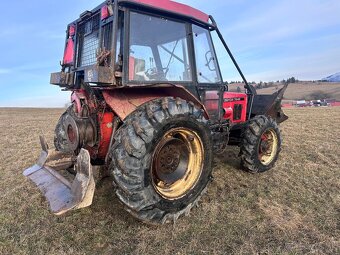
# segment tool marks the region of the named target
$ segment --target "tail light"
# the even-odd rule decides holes
[[[109,9],[107,5],[106,5],[102,7],[101,10],[101,20],[107,19],[110,15],[109,13]]]
[[[104,20],[108,18],[113,15],[113,8],[111,4],[109,5],[104,5],[101,9],[101,20]]]
[[[71,25],[69,28],[68,35],[69,33],[69,37],[73,37],[75,34],[75,25]]]
[[[74,58],[74,41],[73,36],[74,38],[76,28],[75,25],[70,25],[68,29],[68,38],[66,44],[64,55],[63,62],[64,65],[68,65],[73,64]]]

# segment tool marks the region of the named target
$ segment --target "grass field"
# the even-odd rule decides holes
[[[320,82],[298,82],[300,83],[289,84],[284,96],[284,100],[311,100],[315,99],[316,95],[324,96],[324,98],[318,98],[317,99],[323,99],[325,98],[330,99],[335,99],[340,102],[340,83]],[[273,94],[277,90],[275,85],[274,87],[259,89],[257,91],[258,94]],[[243,88],[244,84],[229,84],[229,91],[237,91],[237,87]],[[279,84],[278,87],[281,88],[284,84]]]
[[[321,94],[326,98],[333,99],[340,101],[340,83],[317,82],[314,83],[310,82],[299,82],[301,83],[290,84],[287,89],[285,93],[284,98],[290,100],[299,100],[303,99],[308,100],[316,99],[314,95]],[[271,86],[270,88],[266,88],[258,90],[258,93],[263,94],[271,94],[275,92],[276,88]]]
[[[181,218],[176,225],[166,225],[158,227],[143,225],[125,212],[114,195],[110,179],[106,179],[97,188],[93,205],[88,208],[70,213],[62,217],[57,217],[50,214],[45,201],[36,187],[22,176],[22,170],[34,164],[39,153],[38,135],[42,133],[52,142],[54,126],[62,110],[22,109],[0,109],[0,174],[0,254],[243,254],[340,254],[340,108],[316,108],[314,109],[288,109],[284,111],[291,118],[281,126],[284,140],[281,157],[275,169],[261,175],[253,175],[239,171],[238,148],[230,148],[223,157],[215,158],[214,179],[198,207],[192,210],[190,217]]]

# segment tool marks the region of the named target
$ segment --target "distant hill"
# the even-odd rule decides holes
[[[333,82],[340,82],[340,72],[339,72],[337,73],[336,73],[327,77],[323,79],[322,80],[322,81]]]
[[[300,83],[290,84],[284,96],[284,99],[291,100],[306,100],[325,99],[323,98],[331,99],[335,99],[340,101],[340,83],[332,82],[333,83],[327,82],[298,82]],[[276,87],[266,88],[257,90],[258,94],[270,94],[274,93],[277,89]],[[282,83],[278,87],[282,87]]]

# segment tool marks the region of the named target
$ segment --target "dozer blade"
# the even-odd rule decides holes
[[[266,115],[271,117],[277,121],[277,123],[281,123],[288,119],[288,116],[285,115],[281,108],[281,102],[283,98],[285,92],[288,86],[288,84],[285,85],[285,86],[273,94],[271,95],[255,95],[253,103],[252,112],[252,114],[257,115]]]
[[[48,201],[52,212],[56,215],[61,215],[71,210],[83,208],[91,205],[93,199],[95,188],[95,183],[93,175],[89,152],[83,148],[76,159],[69,155],[50,150],[48,150],[48,146],[44,138],[40,136],[42,151],[37,163],[37,164],[25,170],[23,174],[36,184]],[[58,171],[67,169],[73,166],[75,163],[76,176],[72,182],[71,182],[61,175]]]

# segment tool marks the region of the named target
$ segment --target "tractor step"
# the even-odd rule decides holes
[[[84,149],[81,150],[77,158],[73,156],[50,150],[44,138],[40,136],[40,141],[42,149],[38,162],[33,166],[25,170],[23,174],[36,184],[37,186],[43,193],[49,203],[51,211],[56,215],[61,215],[69,211],[86,207],[91,205],[95,189],[95,183],[92,170],[92,166],[90,162],[90,156],[88,151]],[[59,171],[66,170],[73,166],[77,174],[72,182],[59,173]]]

